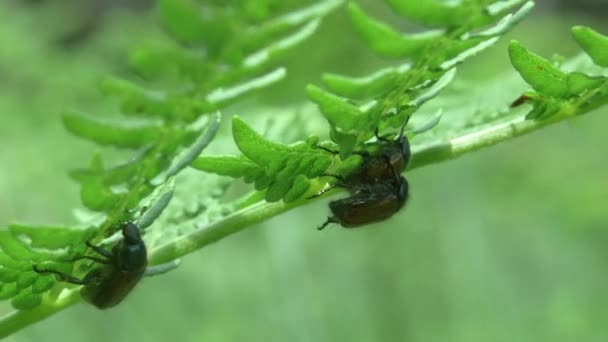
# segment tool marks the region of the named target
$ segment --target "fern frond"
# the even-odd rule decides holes
[[[294,201],[306,193],[310,179],[337,171],[341,174],[356,167],[361,158],[349,158],[353,150],[360,148],[372,137],[376,129],[395,128],[403,126],[416,111],[428,101],[436,97],[453,78],[456,71],[455,66],[496,42],[498,38],[522,19],[534,6],[533,2],[512,1],[508,3],[491,1],[463,1],[460,5],[454,6],[435,1],[412,4],[397,0],[388,2],[397,13],[431,27],[443,29],[412,35],[398,32],[388,25],[367,15],[355,2],[350,2],[348,8],[353,26],[371,50],[382,57],[403,60],[401,65],[382,69],[364,77],[350,77],[332,74],[323,75],[323,80],[328,91],[312,84],[307,87],[308,97],[317,104],[330,125],[330,137],[337,145],[340,159],[317,147],[318,139],[312,137],[302,144],[302,149],[267,142],[252,131],[243,129],[244,125],[239,119],[233,121],[233,136],[244,157],[202,157],[193,165],[200,170],[235,177],[244,177],[246,182],[253,182],[257,191],[265,191],[265,199],[270,202],[281,200]],[[516,7],[515,13],[507,13]]]
[[[84,254],[86,249],[85,241],[91,240],[95,243],[114,234],[118,229],[120,222],[136,220],[140,208],[147,208],[138,223],[147,233],[151,248],[179,235],[169,229],[148,229],[169,204],[173,196],[175,177],[196,158],[213,139],[220,126],[220,110],[244,95],[278,81],[286,75],[285,69],[277,65],[278,58],[314,33],[323,17],[341,4],[341,0],[319,1],[305,8],[295,8],[291,2],[268,1],[259,3],[220,5],[201,5],[195,0],[160,0],[158,8],[164,26],[174,41],[161,46],[139,48],[131,57],[131,64],[145,80],[134,81],[110,76],[100,83],[101,93],[119,100],[122,117],[100,118],[68,111],[63,117],[64,126],[73,134],[97,145],[135,151],[133,157],[124,163],[108,166],[100,154],[94,154],[87,168],[71,171],[71,177],[81,185],[81,201],[89,211],[99,213],[94,221],[82,222],[85,228],[13,226],[0,233],[0,299],[11,299],[14,309],[35,311],[36,320],[75,302],[74,298],[65,301],[57,296],[64,289],[72,298],[77,294],[64,283],[56,283],[54,277],[37,275],[31,267],[35,264],[42,264],[79,277],[91,269],[91,264],[74,269],[65,261]],[[212,181],[200,194],[218,199],[228,186],[225,180]],[[14,326],[0,323],[0,336],[6,336]],[[196,214],[203,212],[211,219],[217,219],[213,211],[198,208]],[[204,200],[196,200],[198,206]]]
[[[524,94],[520,99],[521,103],[529,103],[533,105],[532,110],[527,114],[526,119],[531,120],[542,120],[546,119],[557,120],[570,116],[581,115],[608,103],[608,79],[605,72],[601,74],[588,74],[578,71],[564,71],[554,65],[547,60],[527,50],[516,41],[510,43],[509,51],[512,63],[525,81],[532,86],[533,90]],[[572,30],[575,39],[588,56],[600,67],[608,67],[608,37],[597,32],[588,27],[576,26]]]
[[[428,89],[436,84],[445,85],[450,81],[457,65],[495,43],[500,37],[527,15],[534,6],[533,2],[513,1],[463,1],[456,6],[437,1],[414,2],[394,0],[386,0],[396,13],[426,26],[439,29],[416,34],[403,34],[384,23],[367,15],[361,7],[354,2],[350,2],[349,9],[352,22],[357,32],[369,48],[381,57],[404,60],[400,66],[386,68],[363,77],[350,77],[328,73],[322,77],[327,90],[311,85],[308,89],[309,98],[317,103],[330,124],[330,136],[345,155],[370,138],[376,128],[398,128],[427,101],[441,89],[436,87],[431,93]],[[507,13],[515,8],[515,13]]]
[[[319,138],[312,137],[303,142],[299,142],[291,145],[280,144],[269,141],[254,131],[238,117],[234,117],[232,122],[233,136],[238,147],[244,155],[243,157],[222,156],[200,157],[191,165],[197,169],[222,175],[236,177],[244,177],[245,182],[254,183],[257,191],[266,190],[265,199],[269,202],[275,202],[282,199],[288,203],[297,200],[309,190],[310,184],[309,180],[321,176],[332,164],[333,158],[315,146]]]

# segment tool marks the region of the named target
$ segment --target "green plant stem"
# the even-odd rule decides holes
[[[216,222],[182,237],[151,251],[149,262],[153,265],[170,261],[195,251],[207,245],[222,239],[228,236],[278,215],[293,208],[306,204],[309,200],[302,199],[291,203],[277,202],[272,203],[260,202],[235,212],[221,221]]]
[[[449,160],[460,156],[534,131],[546,126],[574,117],[577,108],[572,106],[566,108],[552,117],[541,121],[531,120],[525,120],[525,116],[519,116],[510,120],[492,125],[445,141],[419,146],[414,146],[412,162],[408,171],[424,166]],[[167,262],[183,256],[253,225],[267,220],[291,209],[327,196],[323,196],[311,200],[303,199],[288,204],[281,202],[269,203],[261,202],[237,211],[223,220],[209,225],[153,250],[151,254],[150,263],[155,264]],[[581,99],[580,104],[584,103],[585,99]],[[312,189],[316,191],[321,189]]]
[[[62,310],[80,302],[81,298],[78,289],[73,289],[68,294],[57,300],[47,300],[34,309],[17,311],[12,312],[0,318],[0,339],[4,338],[28,326],[44,319]]]
[[[424,166],[449,160],[482,148],[488,147],[537,130],[546,126],[583,114],[583,104],[594,95],[593,92],[575,103],[563,108],[560,112],[549,118],[541,121],[525,120],[524,116],[519,116],[504,122],[496,123],[468,133],[440,142],[413,147],[413,157],[411,165],[408,171]],[[149,260],[151,265],[159,264],[173,260],[195,251],[205,246],[294,208],[310,203],[315,200],[302,199],[291,203],[276,202],[272,203],[260,202],[239,210],[222,220],[204,227],[180,238],[150,251]],[[7,336],[70,306],[78,302],[80,298],[76,290],[67,296],[55,302],[46,303],[33,310],[15,312],[0,318],[0,338]]]

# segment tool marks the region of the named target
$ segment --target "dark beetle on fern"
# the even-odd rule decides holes
[[[356,189],[350,188],[354,192],[352,196],[342,199],[330,202],[329,206],[334,216],[328,217],[325,223],[317,229],[321,230],[331,223],[338,223],[347,228],[351,228],[382,221],[388,219],[403,207],[408,197],[409,186],[407,180],[397,172],[390,162],[390,158],[386,158],[386,167],[392,171],[392,180],[385,180],[372,184],[361,184]]]
[[[360,155],[363,159],[362,164],[353,172],[348,175],[342,180],[346,187],[356,187],[361,184],[373,184],[385,180],[390,180],[394,177],[393,173],[393,169],[398,173],[404,172],[411,158],[410,144],[402,129],[400,133],[395,140],[388,139],[379,135],[377,129],[375,133],[377,141],[375,144],[377,148],[376,152],[362,151],[356,151],[352,154]],[[332,154],[338,154],[338,152],[319,146],[317,147]],[[385,161],[389,158],[389,164]]]
[[[338,223],[347,228],[356,227],[385,220],[400,210],[404,205],[408,197],[409,187],[406,179],[399,174],[406,168],[411,155],[409,142],[402,129],[398,137],[393,141],[380,136],[376,133],[378,147],[375,152],[362,151],[354,152],[363,157],[363,162],[359,168],[344,178],[340,176],[332,176],[339,180],[330,187],[314,196],[318,196],[336,187],[344,187],[352,193],[350,197],[330,202],[329,206],[334,216],[330,217],[318,230],[324,229],[329,223]],[[327,149],[321,148],[330,152],[335,153]]]
[[[119,304],[135,286],[143,276],[147,266],[147,254],[146,247],[141,237],[139,227],[131,222],[122,224],[122,239],[112,248],[111,252],[87,242],[88,246],[101,256],[82,256],[73,260],[87,259],[102,264],[87,273],[83,279],[79,279],[59,271],[39,269],[37,265],[33,266],[34,271],[40,274],[56,274],[60,280],[73,284],[82,285],[81,294],[86,301],[100,309],[105,309]]]
[[[410,146],[409,141],[402,131],[394,141],[378,135],[377,130],[375,135],[377,139],[378,149],[374,154],[367,151],[355,152],[363,157],[363,162],[358,170],[348,175],[345,181],[350,184],[372,184],[380,181],[393,179],[395,170],[398,174],[404,171],[408,164],[411,156]],[[387,157],[389,161],[386,161]]]

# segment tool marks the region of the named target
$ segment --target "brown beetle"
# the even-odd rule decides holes
[[[385,220],[389,218],[397,212],[403,207],[407,200],[409,192],[409,185],[406,179],[398,173],[396,169],[392,166],[390,158],[384,155],[385,166],[391,173],[391,179],[378,181],[370,184],[349,184],[339,180],[335,186],[342,186],[347,188],[353,193],[350,197],[330,202],[329,205],[333,215],[327,219],[325,223],[317,229],[321,230],[331,223],[338,223],[346,228],[356,227]]]
[[[356,152],[363,157],[363,163],[357,170],[346,177],[345,182],[352,185],[363,184],[372,184],[380,181],[393,179],[395,172],[400,173],[404,171],[408,164],[411,157],[411,154],[409,141],[402,130],[394,141],[378,135],[377,129],[375,133],[377,140],[378,148],[376,152],[372,153],[365,151]]]
[[[346,228],[351,228],[382,221],[388,219],[402,208],[407,200],[408,194],[409,186],[405,178],[400,176],[396,184],[380,184],[360,191],[350,197],[330,202],[329,206],[333,216],[329,217],[318,229],[321,230],[331,223],[338,223]]]
[[[58,276],[60,280],[73,284],[82,285],[81,294],[86,301],[100,309],[105,309],[119,304],[129,293],[144,275],[147,265],[147,253],[145,244],[141,237],[139,227],[133,223],[123,223],[122,228],[122,239],[112,248],[111,252],[87,242],[88,246],[100,255],[100,257],[88,256],[79,257],[73,260],[88,259],[96,262],[102,265],[89,271],[83,280],[55,270],[43,270],[34,265],[33,270],[40,274],[53,274]]]
[[[345,188],[356,188],[363,184],[373,184],[383,180],[389,180],[393,178],[393,169],[398,173],[404,172],[411,158],[410,143],[404,133],[403,127],[400,133],[395,140],[388,139],[379,135],[377,128],[375,134],[377,141],[374,143],[377,147],[373,153],[365,150],[352,152],[362,157],[363,159],[362,163],[357,170],[349,174],[345,178],[329,175],[339,179]],[[318,146],[316,147],[333,154],[338,154],[337,150],[336,152],[324,147]],[[385,161],[389,158],[389,164]]]

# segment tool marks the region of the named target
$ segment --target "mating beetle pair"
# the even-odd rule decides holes
[[[409,188],[408,182],[400,173],[406,168],[411,156],[410,145],[408,140],[402,129],[396,140],[389,140],[376,134],[378,150],[373,153],[362,151],[354,152],[363,158],[363,163],[357,170],[346,177],[332,176],[338,179],[335,184],[312,197],[316,197],[336,187],[342,187],[348,189],[352,195],[346,198],[330,202],[329,206],[332,214],[318,229],[324,229],[329,223],[337,223],[346,228],[356,227],[371,223],[382,221],[389,218],[403,207],[408,198]],[[337,152],[321,148],[332,153]]]
[[[139,226],[133,223],[123,223],[122,228],[122,239],[109,251],[87,242],[88,246],[100,256],[83,256],[75,258],[71,261],[86,259],[99,263],[101,265],[88,272],[82,280],[67,274],[53,270],[40,269],[37,265],[33,266],[34,271],[40,274],[56,274],[60,280],[73,284],[82,285],[81,294],[86,301],[100,309],[105,309],[116,305],[122,301],[136,285],[145,273],[147,265],[147,253],[145,244],[141,237]]]

